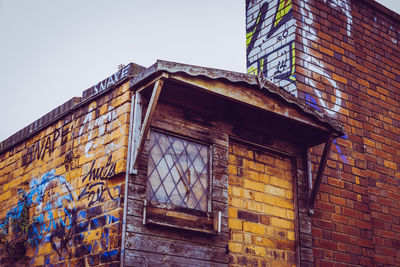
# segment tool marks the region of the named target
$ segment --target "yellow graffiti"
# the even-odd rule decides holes
[[[288,14],[292,7],[292,0],[280,0],[278,10],[276,14],[275,19],[274,27],[276,27],[280,21],[281,21],[284,16]]]
[[[263,73],[264,62],[264,58],[261,58],[260,63],[260,72]]]
[[[259,12],[256,23],[255,23],[253,31],[246,33],[246,49],[250,43],[257,28],[257,26],[260,21],[261,16],[261,12]]]
[[[249,74],[258,75],[259,71],[261,73],[263,73],[264,62],[264,58],[261,58],[259,62],[259,67],[257,66],[253,66],[255,65],[250,66],[247,70],[247,74]]]
[[[256,68],[258,67],[250,66],[247,71],[248,75],[249,74],[257,75],[258,73],[258,69]]]
[[[295,70],[295,44],[293,41],[292,46],[292,70],[291,74],[289,78],[294,81],[296,81]]]

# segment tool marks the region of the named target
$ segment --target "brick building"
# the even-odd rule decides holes
[[[83,92],[82,97],[72,99],[0,143],[0,220],[1,242],[0,265],[67,266],[227,266],[400,266],[400,229],[399,184],[399,95],[395,88],[400,88],[400,16],[371,0],[254,0],[246,2],[246,33],[248,75],[164,61],[159,61],[147,68],[131,63],[116,73]]]

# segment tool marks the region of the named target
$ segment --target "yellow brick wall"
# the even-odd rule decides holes
[[[295,266],[296,261],[295,248],[295,225],[292,170],[291,160],[274,154],[263,153],[248,146],[236,143],[229,143],[229,161],[228,166],[229,180],[228,195],[229,193],[228,225],[230,232],[229,247],[230,259],[230,266]]]
[[[60,263],[69,263],[75,266],[106,264],[119,261],[122,209],[123,184],[125,175],[130,103],[129,82],[82,106],[15,147],[0,154],[0,232],[6,232],[8,241],[14,240],[16,230],[7,233],[7,222],[21,216],[20,208],[24,202],[28,205],[31,222],[35,222],[28,233],[26,265],[37,266]],[[0,266],[6,263],[8,255],[0,243]]]

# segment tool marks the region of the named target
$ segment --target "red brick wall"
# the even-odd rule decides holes
[[[312,107],[340,121],[345,127],[346,137],[335,140],[315,206],[315,212],[312,216],[313,253],[315,266],[328,266],[342,264],[352,264],[356,266],[400,266],[400,208],[397,202],[400,198],[399,179],[399,125],[400,51],[400,17],[371,0],[295,0],[291,1],[253,0],[246,3],[247,31],[247,54],[248,72],[256,74],[262,71],[268,79],[303,99]],[[292,42],[293,19],[295,23],[295,58],[294,77],[289,69],[291,63],[289,49],[282,49]],[[318,147],[312,151],[311,157],[314,174],[318,166],[322,148]],[[286,79],[291,81],[295,77],[294,89],[281,83],[282,73],[286,73]]]
[[[297,21],[296,50],[296,74],[298,95],[316,108],[336,118],[344,124],[347,138],[338,140],[333,148],[312,219],[313,249],[316,266],[335,266],[339,264],[352,264],[360,266],[398,266],[400,262],[400,209],[398,203],[400,198],[398,165],[400,161],[398,149],[399,145],[399,118],[400,58],[399,39],[400,22],[377,8],[376,3],[368,4],[373,1],[356,1],[344,0],[338,5],[333,1],[308,0],[294,2],[295,17]],[[317,163],[319,150],[315,150],[312,162]],[[318,165],[313,163],[314,171]]]

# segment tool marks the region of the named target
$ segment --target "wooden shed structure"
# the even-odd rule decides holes
[[[344,134],[341,126],[284,90],[265,81],[263,77],[164,61],[158,61],[129,81],[132,94],[128,160],[126,180],[124,215],[121,250],[121,259],[126,266],[225,266],[230,262],[245,264],[262,264],[275,266],[304,265],[312,261],[311,227],[309,214],[312,208],[333,139]],[[316,177],[310,175],[307,157],[308,148],[325,143]]]

